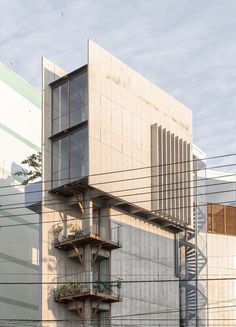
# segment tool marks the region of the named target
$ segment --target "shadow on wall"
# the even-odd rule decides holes
[[[5,194],[7,191],[7,193],[11,192],[12,188],[12,187],[16,182],[21,184],[23,181],[23,179],[21,177],[13,175],[17,172],[16,171],[23,169],[21,168],[23,167],[14,162],[12,162],[11,165],[11,170],[9,171],[4,168],[2,168],[2,172],[0,180],[0,187],[2,187],[2,191],[3,191],[5,187]],[[0,192],[1,195],[3,193],[1,192]],[[9,185],[9,189],[7,188]],[[2,177],[5,176],[7,177]],[[15,191],[16,193],[16,190]]]
[[[15,180],[20,183],[22,183],[24,179],[22,177],[18,176],[15,175],[16,172],[19,171],[23,170],[23,167],[15,162],[12,162],[11,167],[11,172],[12,184],[14,181]]]

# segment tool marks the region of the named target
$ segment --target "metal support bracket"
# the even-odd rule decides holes
[[[76,192],[75,191],[73,188],[71,188],[77,201],[77,202],[82,214],[84,214],[83,201],[80,200],[78,196],[78,193]]]
[[[93,256],[93,263],[92,261],[93,265],[94,265],[97,259],[99,252],[101,249],[102,248],[102,244],[99,244],[97,248],[96,252]]]
[[[75,251],[82,266],[84,269],[84,256],[79,253],[79,247],[75,246],[75,245],[73,242],[72,245]]]
[[[72,302],[73,302],[76,308],[76,310],[80,318],[83,319],[84,318],[83,315],[83,308],[80,308],[77,303],[75,299],[72,298]]]
[[[99,300],[95,308],[93,308],[92,316],[94,319],[99,309],[100,303],[101,305],[101,300]]]

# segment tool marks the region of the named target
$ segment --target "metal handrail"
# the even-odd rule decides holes
[[[98,229],[97,225],[94,225],[89,228],[85,229],[81,229],[79,224],[80,220],[76,220],[76,223],[65,222],[61,222],[56,224],[51,227],[50,233],[53,237],[53,241],[57,243],[66,240],[70,240],[79,237],[87,235],[91,233],[93,233],[101,237],[107,238],[114,242],[119,243],[120,243],[121,239],[121,233],[120,229],[123,225],[120,224],[116,222],[112,221],[111,224],[110,230],[108,231],[109,237],[105,236],[103,236],[101,232],[98,231]]]
[[[100,293],[121,297],[121,280],[118,278],[114,278],[113,277],[111,281],[108,276],[107,280],[93,280],[91,277],[91,281],[86,281],[86,277],[87,277],[86,273],[82,272],[83,273],[75,274],[65,275],[55,278],[52,282],[51,289],[53,290],[54,298],[58,298],[66,296],[78,294],[93,293],[95,294]]]

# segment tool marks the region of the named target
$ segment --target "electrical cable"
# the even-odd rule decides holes
[[[26,223],[16,224],[4,225],[0,225],[0,228],[22,226],[50,223],[59,223],[63,221],[61,220],[57,220],[59,221],[42,221]],[[166,210],[167,211],[181,209],[186,209],[191,208],[202,207],[207,206],[207,202],[203,204],[197,204],[185,206],[172,207],[168,207],[168,209],[163,209],[162,212]],[[70,207],[70,209],[42,211],[36,214],[48,214],[67,212],[71,212],[75,211],[78,212],[78,208],[72,209]],[[16,217],[30,216],[35,215],[34,211],[33,213],[12,214],[8,215],[1,215],[0,218],[1,219]],[[136,201],[132,202],[132,204],[149,203],[156,201],[157,200],[148,199],[150,200]],[[213,204],[222,204],[227,203],[225,204],[234,203],[234,205],[236,201],[223,201],[221,202],[216,202]],[[233,191],[224,191],[222,192],[210,192],[204,194],[206,195],[231,192]],[[128,213],[123,213],[121,214],[111,214],[110,217],[114,216],[115,217],[127,215]],[[153,214],[153,212],[144,208],[140,207],[138,208],[142,211],[143,210],[148,213]],[[72,219],[67,219],[67,221],[72,221],[80,219],[81,218],[70,218]],[[178,223],[168,221],[174,225],[178,225]],[[90,207],[84,207],[84,209],[91,209],[92,207],[88,206]],[[160,214],[162,213],[157,211],[156,214],[158,219],[158,213]],[[116,208],[114,209],[117,210],[122,211],[122,209]],[[128,214],[136,216],[135,215],[135,213],[130,213]],[[167,198],[166,199],[162,199],[162,200],[173,199],[171,198]],[[82,218],[85,219],[91,219],[88,217],[89,218],[84,217]],[[107,217],[107,215],[104,215],[100,217]],[[198,195],[202,197],[203,194]],[[147,221],[152,222],[151,220],[147,220]]]
[[[162,187],[160,188],[166,187],[170,185],[190,183],[196,182],[197,183],[198,181],[193,180],[183,181],[164,184],[159,184],[140,187],[136,188],[119,190],[113,190],[108,192],[112,194],[116,193],[125,192],[126,192],[135,190],[140,189],[140,190],[153,188],[156,187]],[[202,185],[196,185],[188,187],[176,188],[170,189],[169,187],[166,192],[172,192],[186,190],[196,189],[203,188],[207,188],[213,186],[219,186],[231,184],[235,184],[236,180],[234,181],[230,181],[217,183]],[[13,210],[20,209],[25,209],[27,204],[33,203],[34,205],[35,201],[29,201],[27,202],[22,202],[11,204],[1,205],[0,207],[0,211],[3,210],[9,210],[9,209]],[[55,199],[48,199],[44,200],[44,202],[52,204],[65,204],[68,202],[63,202],[63,201],[51,203]],[[136,195],[142,195],[144,193],[137,193],[135,194],[119,194],[119,197],[129,196]],[[151,192],[153,193],[157,194],[161,194],[165,192],[165,191],[162,190],[158,191],[159,190]],[[24,206],[19,207],[15,207],[15,206],[19,204],[24,204]],[[236,174],[233,174],[229,176],[236,176]],[[145,192],[144,194],[149,194],[150,192]],[[6,194],[6,196],[11,196],[11,194]],[[180,196],[177,198],[186,197],[184,196]],[[10,205],[14,205],[14,206],[14,207],[9,207]],[[203,180],[206,182],[207,178]],[[5,206],[9,206],[6,209]],[[19,195],[23,195],[21,194],[16,194]],[[202,179],[200,182],[202,183]],[[74,202],[75,204],[78,202]],[[227,178],[229,175],[226,176]],[[213,178],[208,178],[211,179]]]
[[[206,170],[206,168],[202,168],[197,170],[196,169],[190,170],[184,170],[177,172],[171,172],[164,174],[150,175],[142,177],[129,178],[123,179],[114,180],[110,180],[102,182],[92,183],[92,181],[89,185],[93,187],[97,185],[103,185],[129,181],[139,180],[156,177],[170,176],[171,175],[188,173],[189,172],[195,172],[195,173],[200,170]],[[236,163],[231,164],[214,166],[207,168],[207,170],[218,168],[225,168],[231,166],[236,166]],[[28,191],[24,192],[24,194],[33,193],[38,193],[50,191],[53,189],[51,187],[50,189],[46,189],[33,191]],[[48,183],[56,180],[51,180],[39,182],[37,183]],[[9,195],[13,196],[14,195],[19,195],[19,193],[10,193]],[[59,179],[58,181],[68,180],[70,178],[62,178],[64,179]],[[67,185],[73,184],[73,182],[70,182],[63,185],[63,187]],[[0,196],[6,196],[9,194],[4,195],[4,194]],[[90,176],[84,176],[84,178],[88,177]],[[77,177],[81,179],[81,176]],[[10,187],[14,187],[12,184]]]
[[[100,173],[92,174],[86,176],[86,177],[90,177],[107,175],[111,174],[128,172],[133,171],[139,170],[156,168],[160,167],[164,167],[174,165],[178,165],[184,163],[198,162],[202,162],[208,160],[223,158],[228,157],[236,156],[236,153],[229,153],[231,154],[226,154],[222,155],[207,157],[203,159],[198,159],[198,158],[190,160],[186,160],[169,163],[163,163],[165,164],[147,166],[143,167],[133,168],[121,170],[112,171]],[[15,187],[17,186],[22,187],[22,185],[11,185],[9,186],[0,186],[0,188]],[[48,180],[40,181],[37,183],[44,183],[51,182],[52,180],[52,179]],[[193,170],[193,171],[204,170],[207,168],[205,166],[204,168],[198,169]],[[64,179],[54,180],[55,181],[69,180],[66,178]],[[218,168],[216,167],[210,167],[209,169]],[[81,176],[78,176],[74,178],[81,178]],[[30,183],[28,184],[34,184],[34,182]]]

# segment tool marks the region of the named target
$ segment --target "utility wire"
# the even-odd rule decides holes
[[[202,281],[209,281],[207,282],[216,281],[235,281],[236,277],[223,277],[221,278],[206,278],[186,279],[167,279],[159,280],[155,279],[151,280],[120,280],[118,281],[122,284],[131,284],[150,283],[172,283],[189,282],[193,282],[191,283]],[[63,282],[0,282],[0,285],[47,285],[72,284],[70,283],[74,281],[68,281]],[[80,284],[86,284],[84,285],[91,284],[96,284],[103,283],[103,281],[96,281],[86,282],[80,281]],[[105,281],[108,283],[113,284],[117,282],[116,280],[114,281]]]
[[[155,212],[158,219],[158,214],[162,215],[162,212],[167,211],[181,209],[193,208],[206,206],[207,204],[208,203],[203,203],[201,204],[197,204],[185,206],[169,207],[166,209],[159,210]],[[24,226],[29,225],[49,223],[59,223],[63,221],[61,220],[57,220],[59,221],[42,221],[26,223],[16,224],[4,225],[0,225],[0,228],[9,227]],[[78,209],[76,208],[72,208],[68,209],[59,210],[61,209],[56,210],[44,211],[39,212],[39,214],[51,214],[56,212],[59,213],[78,211]],[[31,216],[36,214],[34,213],[24,213],[20,214],[0,215],[0,219],[11,218],[16,217]],[[131,204],[138,204],[151,203],[157,201],[156,199],[153,200],[151,199],[147,200],[143,200],[131,202]],[[218,194],[218,193],[222,194],[232,192],[230,189],[230,191],[226,191],[212,192],[204,193],[205,196],[206,195]],[[221,204],[225,203],[227,204],[231,203],[235,203],[236,201],[223,201],[221,202],[216,202],[213,204]],[[115,214],[109,215],[110,217],[114,216],[115,217],[127,215],[128,213],[124,213],[120,214]],[[150,210],[144,209],[146,208],[139,207],[140,210],[143,210],[148,213],[152,214],[154,213]],[[67,221],[71,221],[78,220],[81,218],[70,218],[72,219],[67,219]],[[168,221],[174,225],[179,225],[173,221],[174,222]],[[88,207],[84,207],[84,209],[88,209],[93,208],[90,206]],[[83,221],[85,219],[90,219],[90,217],[83,217]],[[161,199],[163,200],[172,199],[174,198],[164,198],[166,199]],[[134,215],[135,217],[135,213],[129,213],[129,216],[130,215]],[[107,215],[102,215],[101,218],[103,217],[107,217]],[[116,210],[121,210],[123,209],[116,208]],[[199,194],[198,196],[202,196],[203,194]],[[160,217],[160,219],[166,219],[161,217]],[[180,197],[176,197],[177,200]],[[124,200],[126,204],[127,201]],[[152,222],[151,220],[148,222]],[[177,219],[178,221],[178,218],[174,218]]]
[[[205,166],[204,168],[198,169],[199,170],[193,169],[187,170],[183,170],[176,172],[171,172],[154,175],[150,175],[141,177],[135,177],[123,179],[111,180],[106,181],[102,182],[98,182],[94,183],[92,182],[89,184],[93,187],[97,185],[103,185],[129,181],[139,180],[156,177],[171,176],[169,175],[184,174],[190,172],[195,172],[195,173],[200,170],[206,170]],[[209,169],[224,168],[232,166],[236,166],[236,162],[232,164],[213,166],[206,169]],[[32,191],[28,191],[24,192],[24,194],[33,193],[39,193],[43,192],[50,191],[53,189],[51,188],[49,189],[40,190]],[[63,185],[63,187],[74,183],[75,181],[75,176],[73,179],[74,181],[72,181]],[[45,184],[56,180],[51,179],[51,180],[39,182],[37,183],[45,183]],[[57,180],[57,181],[61,181],[65,180],[67,181],[71,178],[67,177],[69,178],[65,178]],[[78,179],[81,179],[89,177],[89,175],[87,176],[83,176],[85,177],[78,176]],[[9,195],[19,195],[19,193],[9,193]],[[8,187],[15,187],[12,185]],[[4,194],[0,196],[6,196]],[[56,188],[56,189],[60,187],[60,186]]]
[[[151,193],[160,194],[171,192],[186,190],[196,189],[203,188],[207,188],[213,186],[231,185],[236,183],[236,181],[224,181],[226,182],[214,183],[211,184],[195,185],[187,187],[172,188],[172,189],[168,188],[166,191],[162,190],[152,191],[151,192]],[[164,187],[172,185],[177,185],[196,182],[196,184],[197,184],[198,180],[189,180],[183,181],[164,184],[159,184],[127,189],[109,191],[111,194],[123,192],[127,192],[135,190],[151,189],[155,187],[163,188]],[[2,204],[0,207],[0,211],[3,210],[7,210],[12,209],[10,210],[23,209],[27,209],[26,205],[35,203],[35,201],[29,201],[27,202],[20,202],[12,204]],[[50,203],[56,199],[47,199],[42,201],[52,204],[66,204],[69,202],[62,202],[64,201]],[[118,197],[122,197],[136,195],[149,194],[150,192],[144,192],[146,193],[126,194],[119,194]],[[15,205],[19,205],[20,204],[24,204],[24,206],[16,207],[15,206]],[[178,198],[182,198],[181,197],[185,198],[184,194],[183,196],[179,196]],[[11,196],[10,192],[9,194],[6,194],[6,196]],[[233,174],[229,176],[236,176],[236,174]],[[74,201],[75,205],[78,202]],[[203,180],[206,182],[207,178]],[[208,179],[212,180],[212,177]],[[203,181],[201,180],[201,184],[202,184]],[[230,191],[230,190],[227,190],[227,192]],[[19,194],[17,195],[21,195],[23,194]],[[221,176],[224,177],[225,175]],[[14,206],[13,208],[12,205],[14,205]],[[1,199],[1,194],[0,197]]]
[[[236,156],[236,153],[230,153],[232,154],[227,154],[215,156],[207,157],[203,159],[198,159],[198,158],[190,160],[186,160],[169,163],[167,163],[156,165],[147,166],[143,167],[133,168],[121,170],[112,171],[100,173],[92,174],[85,176],[88,177],[101,176],[106,175],[134,171],[162,167],[174,165],[178,165],[184,163],[198,162],[202,162],[208,160],[223,158],[228,157]],[[9,186],[0,186],[0,188],[15,187],[17,186],[22,187],[22,185],[11,185]],[[217,168],[216,167],[212,167],[208,168],[204,167],[199,169],[192,170],[194,171]],[[40,181],[37,183],[44,183],[52,181],[51,179],[49,180]],[[65,179],[60,179],[58,180],[53,180],[56,181],[60,181]],[[81,178],[81,176],[78,176],[74,178]],[[34,182],[30,183],[28,184],[34,184]],[[65,178],[66,181],[69,178]]]

